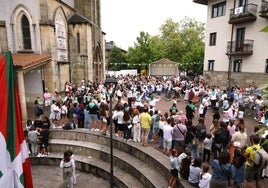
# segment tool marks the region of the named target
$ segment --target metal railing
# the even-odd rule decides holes
[[[268,11],[268,1],[263,0],[261,4],[260,14],[261,13],[267,13]]]
[[[252,54],[253,50],[253,46],[254,40],[251,40],[247,39],[243,41],[231,41],[233,42],[229,41],[227,43],[227,54],[235,54],[237,53]],[[231,49],[232,46],[232,51]]]
[[[242,6],[231,9],[230,10],[230,17],[229,15],[230,20],[244,17],[251,16],[256,16],[257,12],[257,5],[255,4],[248,4],[243,6]]]

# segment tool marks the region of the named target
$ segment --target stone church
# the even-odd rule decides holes
[[[80,84],[82,79],[93,81],[99,81],[104,79],[105,71],[105,34],[101,29],[100,0],[7,0],[1,1],[0,12],[0,59],[7,51],[11,51],[13,55],[13,62],[16,67],[23,119],[27,118],[27,103],[32,103],[34,99],[38,96],[42,98],[44,90],[46,87],[51,92],[62,92],[65,88],[65,83]]]

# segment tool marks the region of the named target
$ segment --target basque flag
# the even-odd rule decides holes
[[[22,124],[22,118],[19,98],[17,86],[15,83],[15,72],[13,64],[11,52],[8,52],[4,57],[0,59],[0,106],[1,110],[0,115],[0,188],[32,188],[33,186],[27,144],[24,136]]]

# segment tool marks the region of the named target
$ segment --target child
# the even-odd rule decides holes
[[[30,119],[29,118],[26,122],[26,129],[28,132],[31,127],[32,127],[34,122]]]
[[[209,185],[211,177],[211,174],[207,171],[209,171],[209,165],[205,164],[203,166],[203,170],[200,174],[199,188],[207,188],[211,187]]]
[[[205,118],[203,112],[204,114],[204,107],[203,103],[200,103],[199,108],[199,117],[202,118],[200,117]]]
[[[195,187],[199,187],[199,177],[201,172],[202,160],[199,158],[195,158],[193,163],[194,164],[190,165],[190,169],[189,174],[188,181],[191,185]]]
[[[38,150],[37,152],[38,146],[38,137],[39,133],[34,126],[32,126],[29,131],[28,134],[28,138],[30,146],[31,146],[30,149],[32,155],[37,156],[38,152],[37,154]]]
[[[71,150],[67,150],[67,151],[71,157],[71,161],[72,159],[75,165],[75,156]],[[75,170],[74,168],[72,175],[72,180],[73,184],[76,184],[76,179]]]
[[[259,108],[259,110],[257,112],[257,121],[260,122],[262,117],[263,117],[264,113],[264,112],[263,108]]]
[[[233,118],[229,120],[229,126],[228,124],[227,128],[229,131],[230,136],[231,136],[235,133],[237,128],[235,124],[236,118],[233,117]]]
[[[69,151],[65,151],[64,154],[64,156],[60,163],[60,168],[64,169],[63,170],[64,186],[65,187],[73,187],[74,182],[72,180],[73,173],[75,170],[75,164],[73,159],[71,159],[71,156]]]
[[[207,161],[205,162],[209,163],[210,159],[211,150],[212,142],[212,135],[211,133],[207,133],[206,136],[205,140],[203,142],[204,146],[203,153],[203,162]]]

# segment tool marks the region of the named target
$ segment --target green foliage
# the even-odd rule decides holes
[[[108,69],[110,70],[117,71],[122,69],[126,69],[123,67],[125,67],[126,63],[126,51],[125,53],[122,49],[118,48],[115,44],[111,50],[108,61]]]
[[[268,26],[266,26],[260,31],[263,32],[268,32]]]
[[[195,73],[202,74],[203,70],[204,49],[205,45],[204,40],[205,37],[204,32],[205,28],[203,23],[198,22],[190,18],[186,17],[178,23],[174,22],[169,18],[160,28],[161,33],[160,37],[163,41],[165,52],[165,57],[171,60],[179,63],[179,69],[184,70],[191,71]]]
[[[159,59],[163,57],[163,49],[162,44],[158,37],[153,37],[149,35],[150,34],[144,32],[140,32],[140,36],[138,37],[134,47],[130,47],[127,54],[127,63],[128,61],[130,67],[138,69],[139,71],[142,69],[147,69],[147,67],[150,63]]]
[[[117,70],[129,68],[133,69],[134,68],[139,70],[143,69],[147,69],[148,65],[153,62],[161,59],[165,58],[178,63],[180,70],[184,70],[191,71],[195,73],[202,74],[203,70],[204,48],[205,47],[204,40],[204,23],[198,22],[190,18],[186,17],[179,22],[175,22],[171,19],[167,19],[164,24],[162,24],[159,30],[160,35],[155,36],[151,36],[148,32],[141,31],[133,47],[130,47],[126,55],[122,54],[118,48],[113,49],[111,55],[108,62],[117,62],[118,64],[114,67],[108,67],[113,70]],[[124,66],[120,66],[120,62],[124,62]]]

